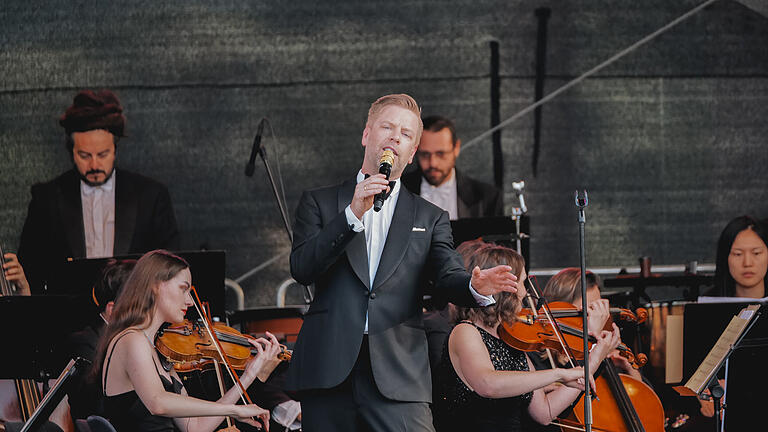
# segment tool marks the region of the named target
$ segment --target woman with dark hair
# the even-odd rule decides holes
[[[768,230],[762,221],[746,215],[735,218],[730,221],[720,235],[717,248],[714,295],[733,297],[762,298],[768,295],[765,289],[768,273]]]
[[[458,308],[458,323],[451,332],[443,351],[443,357],[437,373],[438,398],[435,402],[435,421],[439,431],[521,431],[521,420],[526,412],[539,423],[547,424],[574,402],[584,388],[584,371],[581,367],[535,371],[526,354],[511,347],[501,340],[497,330],[502,321],[513,321],[520,309],[524,291],[522,287],[518,292],[495,294],[496,304],[483,308]],[[524,260],[515,250],[499,246],[487,246],[479,249],[471,256],[467,268],[489,268],[499,265],[509,265],[520,282],[526,279]],[[619,344],[618,328],[598,334],[590,359],[592,370]],[[556,382],[564,384],[546,395],[542,388]]]
[[[105,415],[119,432],[133,431],[213,431],[223,420],[223,416],[235,417],[254,425],[258,424],[250,417],[258,417],[267,423],[269,413],[257,405],[236,405],[239,395],[234,387],[216,402],[207,401],[189,397],[174,369],[160,359],[154,345],[155,336],[164,322],[182,322],[188,307],[194,305],[191,296],[191,274],[188,264],[181,258],[163,250],[155,250],[142,256],[129,276],[115,305],[107,327],[100,340],[94,364],[94,373],[101,377]],[[246,389],[257,379],[265,380],[279,362],[276,356],[281,348],[273,336],[269,335],[270,340],[260,338],[251,342],[258,353],[247,365],[240,379]]]
[[[715,285],[705,295],[712,296],[755,298],[762,298],[768,296],[765,288],[768,277],[768,228],[765,223],[751,216],[744,215],[732,219],[721,232],[717,246],[715,278]],[[701,413],[707,417],[714,417],[715,413],[713,401],[698,399],[701,406]],[[720,385],[724,384],[721,378]]]

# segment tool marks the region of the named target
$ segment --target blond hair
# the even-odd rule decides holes
[[[386,106],[394,105],[408,110],[414,113],[418,120],[418,129],[415,142],[418,143],[423,130],[423,123],[421,117],[421,109],[416,101],[410,96],[406,94],[389,94],[381,97],[371,104],[369,109],[366,123],[366,127],[370,126],[376,117]]]
[[[574,304],[581,300],[581,271],[579,268],[571,267],[562,270],[550,278],[543,291],[543,294],[548,301],[552,302],[557,301],[561,301]],[[587,271],[585,276],[588,289],[596,285],[599,291],[601,288],[602,282],[599,276],[591,271]]]

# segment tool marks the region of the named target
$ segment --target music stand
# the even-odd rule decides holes
[[[749,331],[729,355],[726,402],[727,406],[725,417],[725,430],[737,431],[750,429],[754,427],[765,404],[763,398],[754,397],[755,389],[768,387],[768,375],[764,374],[765,360],[768,356],[768,319],[764,313],[757,317]],[[748,305],[761,302],[753,301],[740,303],[702,303],[686,305],[684,316],[683,361],[684,376],[692,376],[716,342],[735,314]],[[722,375],[717,374],[713,380]]]
[[[453,233],[454,246],[458,246],[465,241],[476,239],[481,236],[484,241],[497,243],[504,246],[516,249],[516,240],[515,236],[516,228],[516,221],[515,217],[509,216],[495,216],[493,217],[469,218],[458,219],[451,221],[451,225]],[[526,269],[530,268],[530,244],[529,240],[530,228],[530,218],[526,215],[516,216],[520,218],[520,227],[521,233],[525,234],[521,240],[521,251],[526,263]]]
[[[47,293],[75,297],[83,304],[93,305],[91,298],[93,286],[100,276],[102,270],[110,260],[132,259],[136,260],[140,258],[140,253],[109,258],[75,258],[61,263],[55,267],[49,280]],[[202,300],[210,304],[212,315],[223,317],[225,312],[224,299],[225,261],[225,251],[182,251],[173,253],[183,258],[189,263],[192,275],[192,282]]]
[[[0,298],[0,328],[6,329],[3,342],[8,349],[0,358],[0,378],[35,379],[39,381],[45,381],[58,374],[62,366],[61,360],[54,354],[58,343],[64,340],[66,334],[75,329],[80,319],[72,306],[71,298],[64,296],[10,296]]]
[[[34,432],[38,430],[44,422],[48,420],[51,414],[67,393],[71,384],[71,380],[77,375],[82,373],[81,371],[89,366],[91,362],[85,359],[80,357],[72,359],[64,369],[56,382],[49,392],[45,395],[43,399],[19,432]]]

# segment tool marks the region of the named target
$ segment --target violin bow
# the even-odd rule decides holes
[[[225,390],[221,372],[220,362],[214,359],[213,363],[214,365],[214,370],[216,375],[221,397],[223,397],[225,393]],[[227,427],[218,431],[219,432],[223,431],[240,432],[232,423],[230,416],[225,416]],[[203,311],[207,317],[204,319],[210,322],[212,321],[210,309],[210,305],[206,302],[206,303],[201,304]]]
[[[223,362],[226,366],[226,370],[238,389],[242,402],[248,404],[253,404],[244,387],[234,371],[234,369],[224,353],[221,343],[212,330],[213,323],[209,322],[209,318],[206,314],[202,313],[200,305],[202,305],[198,296],[198,294],[194,286],[191,286],[191,290],[194,295],[193,303],[203,322],[205,328]],[[269,426],[266,424],[265,428]]]
[[[530,289],[526,287],[526,294],[525,298],[528,303],[528,306],[531,311],[535,322],[538,317],[537,303],[534,303],[534,297],[530,294],[533,292],[536,296],[536,300],[539,300],[538,294],[535,289],[532,288]],[[556,365],[552,354],[550,348],[545,348],[546,355],[552,369],[556,369]],[[529,280],[532,278],[536,281],[536,277],[532,275],[529,275],[526,281],[530,285],[533,283]],[[525,281],[524,286],[525,288]]]
[[[574,356],[570,347],[565,343],[564,336],[549,307],[548,302],[536,285],[530,281],[528,277],[528,282],[530,287],[537,298],[541,302],[544,313],[547,319],[551,324],[559,343],[560,343],[571,367],[575,367]],[[551,354],[550,359],[551,361]]]

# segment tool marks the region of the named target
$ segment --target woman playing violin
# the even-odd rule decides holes
[[[507,345],[499,338],[498,328],[503,321],[513,320],[520,309],[525,290],[521,289],[516,293],[503,293],[495,296],[496,304],[483,308],[458,308],[458,323],[451,332],[444,348],[442,361],[437,372],[438,397],[435,403],[437,429],[441,431],[514,431],[521,430],[521,419],[525,411],[540,424],[547,424],[574,401],[585,387],[583,367],[535,371],[526,354]],[[478,250],[469,258],[468,267],[488,268],[502,264],[511,266],[519,281],[525,281],[524,259],[512,249],[499,246],[489,246]],[[592,371],[619,344],[618,328],[612,332],[604,331],[596,335],[597,341],[589,358]],[[548,395],[542,391],[543,387],[556,382],[564,384]]]
[[[190,270],[186,261],[166,251],[156,250],[141,256],[129,277],[116,303],[108,326],[100,340],[93,372],[100,376],[105,397],[104,407],[105,415],[119,432],[130,431],[213,431],[223,420],[224,416],[236,417],[250,424],[258,425],[252,418],[256,417],[266,424],[269,416],[268,411],[256,405],[235,405],[239,395],[234,387],[216,402],[212,402],[189,397],[173,367],[165,368],[154,346],[155,335],[163,323],[183,321],[187,308],[192,307]],[[258,378],[265,379],[279,362],[275,357],[281,348],[273,336],[269,334],[269,340],[262,338],[251,341],[258,353],[247,365],[240,379],[245,389]]]
[[[581,290],[581,269],[570,267],[560,271],[549,280],[543,291],[544,297],[550,302],[565,302],[570,303],[580,310],[582,305]],[[601,298],[601,281],[599,276],[591,271],[587,271],[585,276],[587,288],[586,292],[589,318],[588,325],[591,333],[598,332],[603,328],[608,317],[610,308],[608,300]],[[642,374],[629,363],[625,357],[619,355],[617,350],[608,355],[619,369],[619,373],[625,373],[638,380],[643,380]],[[557,356],[560,364],[565,364],[561,356]],[[537,364],[537,368],[542,368]]]

